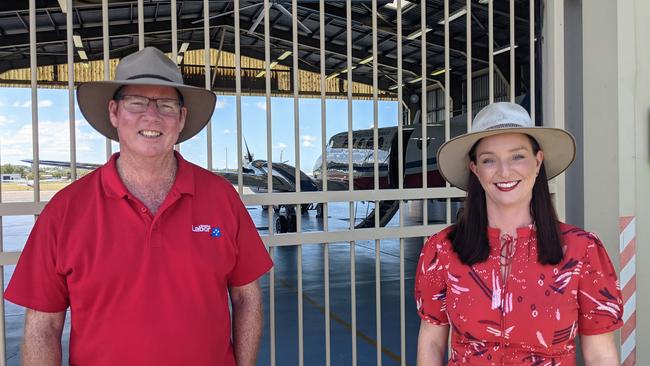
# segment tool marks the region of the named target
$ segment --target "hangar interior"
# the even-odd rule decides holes
[[[564,64],[574,59],[560,21],[585,11],[580,3],[536,0],[428,0],[424,1],[360,0],[217,0],[213,1],[155,0],[32,0],[0,3],[0,86],[31,88],[33,100],[40,88],[72,89],[81,82],[112,78],[118,60],[146,46],[156,46],[178,63],[187,84],[207,88],[222,96],[236,96],[237,128],[237,168],[222,174],[230,174],[274,259],[276,267],[264,279],[266,324],[258,365],[349,364],[415,364],[415,348],[419,323],[412,294],[414,272],[423,239],[454,221],[464,193],[443,183],[430,162],[441,142],[466,131],[473,114],[490,102],[508,100],[524,105],[538,125],[564,127],[564,88]],[[269,143],[272,126],[285,125],[296,146],[291,164],[284,164],[267,142],[266,161],[255,162],[241,133],[243,97],[264,97],[267,107],[266,136]],[[13,216],[19,217],[14,237],[4,238],[2,257],[5,287],[34,219],[50,196],[35,179],[32,198],[24,202],[9,202],[0,197],[0,219],[6,223]],[[325,157],[333,147],[348,151],[341,161],[328,160],[321,170],[306,176],[301,170],[300,99],[321,99],[319,147]],[[4,315],[5,342],[0,345],[0,364],[16,364],[22,317],[18,308],[5,302]],[[348,111],[337,118],[348,121],[338,146],[333,136],[326,133],[326,99],[348,100]],[[372,128],[365,128],[368,139],[362,144],[364,133],[352,124],[353,100],[372,101]],[[567,184],[562,177],[551,185],[562,217],[566,207],[565,185],[588,178],[570,172]],[[397,117],[389,127],[378,127],[378,101],[394,101]],[[206,132],[205,168],[214,169],[213,156],[219,147],[212,144],[219,118],[213,119]],[[295,111],[289,121],[271,113],[271,98],[290,98]],[[69,163],[74,181],[79,163],[71,147]],[[382,148],[383,129],[390,128],[394,142]],[[32,108],[33,126],[37,132],[39,116],[35,101]],[[354,161],[352,149],[366,150],[362,161]],[[39,165],[38,148],[33,148],[32,165]],[[107,140],[105,147],[107,158],[116,147]],[[415,158],[407,149],[415,141]],[[583,129],[581,125],[567,123],[567,128]],[[567,106],[574,95],[567,91]],[[77,137],[70,133],[70,147]]]

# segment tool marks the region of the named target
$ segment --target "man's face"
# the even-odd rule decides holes
[[[156,102],[151,100],[144,110],[134,112],[137,101],[133,96],[146,97],[152,99],[169,99],[178,100],[179,96],[175,88],[162,86],[125,86],[120,93],[122,100],[111,100],[108,105],[111,124],[117,129],[120,145],[120,154],[127,154],[140,158],[150,158],[161,157],[171,152],[184,126],[187,111],[184,106],[176,113],[171,113],[165,109],[163,104],[159,110]],[[144,106],[140,102],[140,107]]]

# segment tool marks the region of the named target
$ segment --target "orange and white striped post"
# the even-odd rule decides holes
[[[620,283],[622,290],[624,309],[623,319],[624,325],[621,331],[621,358],[622,366],[631,366],[636,364],[636,264],[636,232],[635,223],[636,221],[634,216],[621,216],[619,220],[620,240]]]

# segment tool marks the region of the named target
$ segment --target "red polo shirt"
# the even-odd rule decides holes
[[[119,154],[115,154],[107,164],[59,192],[47,205],[34,226],[5,294],[7,300],[41,312],[61,312],[71,307],[70,365],[234,365],[227,287],[247,285],[268,271],[272,262],[247,211],[230,183],[211,172],[187,162],[177,153],[178,167],[175,183],[155,216],[125,188],[117,173],[115,162]]]

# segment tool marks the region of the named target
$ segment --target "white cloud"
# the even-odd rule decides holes
[[[266,102],[256,102],[255,105],[258,109],[265,111],[266,111]]]
[[[69,121],[39,121],[39,154],[41,159],[69,161],[70,157],[69,148],[70,150]],[[2,146],[3,160],[12,161],[17,161],[32,157],[32,128],[31,124],[25,124],[15,131],[3,131],[0,135],[0,145]],[[76,120],[76,143],[77,153],[82,152],[92,152],[95,143],[99,140],[103,140],[103,137],[94,132],[87,132],[79,127],[85,120]]]
[[[273,148],[276,149],[284,149],[288,147],[287,144],[281,142],[275,145],[273,145]]]
[[[16,101],[11,105],[14,107],[27,108],[31,107],[32,103],[31,100],[29,100],[24,102]],[[49,100],[42,100],[38,102],[38,107],[41,108],[45,108],[50,107],[54,105],[53,101]]]
[[[226,108],[228,104],[227,105],[226,101],[218,98],[216,102],[215,109],[222,109]]]
[[[313,147],[315,146],[314,143],[315,142],[317,138],[315,136],[307,135],[302,135],[301,138],[303,147]]]
[[[8,123],[9,122],[10,122],[7,118],[6,116],[0,115],[0,126],[2,126]]]
[[[229,134],[230,132],[230,130],[228,129],[224,129],[223,132],[225,134]]]

